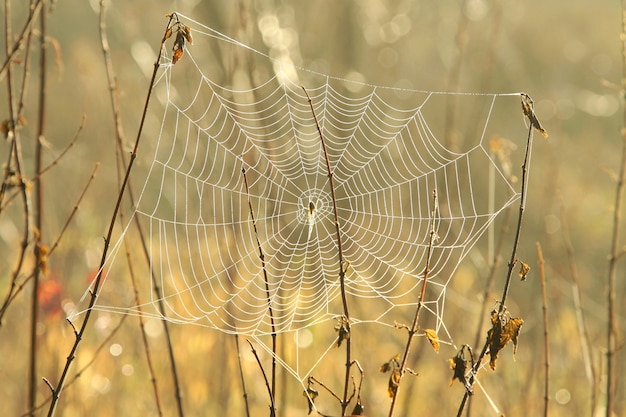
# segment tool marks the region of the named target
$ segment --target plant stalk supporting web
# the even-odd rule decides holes
[[[272,343],[272,360],[271,383],[271,388],[269,384],[268,385],[269,394],[271,403],[270,417],[274,417],[276,412],[275,404],[276,386],[276,366],[277,344],[277,337],[269,287],[269,283],[264,255],[260,241],[252,204],[250,197],[248,184],[245,167],[242,167],[242,171],[249,210],[253,226],[256,242],[259,252],[259,256],[263,273],[267,300],[272,332],[271,331]],[[262,370],[263,368],[257,356],[257,360]],[[256,353],[253,347],[253,352],[256,357]],[[252,343],[248,342],[252,348]]]
[[[413,338],[418,330],[418,324],[420,312],[424,302],[426,286],[428,281],[430,270],[430,261],[432,257],[432,251],[435,243],[438,237],[437,233],[438,199],[436,188],[433,192],[433,210],[431,216],[431,226],[429,234],[429,244],[427,249],[426,264],[424,268],[422,284],[414,317],[411,327],[408,331],[407,342],[404,351],[399,370],[400,374],[400,379],[394,390],[388,416],[392,417],[394,413],[397,397],[400,386],[401,379],[407,370],[406,366]]]
[[[115,128],[116,145],[116,153],[118,164],[118,180],[121,180],[123,172],[121,168],[127,165],[124,155],[123,146],[125,142],[125,137],[122,126],[118,100],[118,90],[110,52],[106,27],[105,10],[104,0],[100,1],[99,23],[101,43],[109,87],[113,119]],[[150,377],[154,394],[154,401],[158,416],[163,416],[163,411],[158,386],[158,379],[155,371],[151,352],[146,331],[144,318],[140,316],[138,318],[143,348],[146,356],[146,363]],[[125,235],[124,240],[127,263],[135,299],[137,306],[141,305],[139,295],[137,284],[127,237]],[[174,384],[176,388],[176,393],[180,392],[177,375],[174,367]],[[179,415],[182,415],[182,408],[179,394],[176,396],[177,402],[179,409]],[[132,188],[129,184],[129,197],[134,207],[134,201]],[[124,212],[120,209],[120,221],[124,223]],[[164,320],[165,334],[169,336],[167,324]],[[171,353],[172,347],[168,336],[168,348]],[[145,246],[143,238],[141,243]],[[140,228],[138,222],[136,227]],[[164,310],[160,312],[164,315]],[[140,236],[143,236],[140,230]]]
[[[517,262],[517,252],[521,230],[522,222],[526,204],[527,184],[528,180],[527,175],[529,167],[533,140],[533,128],[537,128],[529,114],[526,114],[529,119],[528,131],[526,145],[524,160],[522,167],[521,191],[518,217],[516,231],[503,290],[501,298],[499,302],[498,315],[504,313],[506,299],[510,288],[513,270]],[[482,360],[486,354],[489,346],[489,337],[487,337],[479,356],[470,371],[469,386],[472,387],[475,380],[475,376],[482,365]],[[471,392],[466,389],[457,413],[457,417],[461,417],[463,410]],[[532,100],[525,93],[521,93],[523,107],[525,98],[529,101],[529,111],[532,111]],[[534,121],[538,123],[535,117]],[[532,113],[533,118],[535,113]]]
[[[312,101],[305,87],[301,86],[307,98],[313,117],[320,139],[325,159],[327,171],[329,188],[333,205],[333,211],[336,234],[339,269],[340,290],[341,294],[343,309],[343,318],[339,325],[339,338],[345,337],[341,333],[346,330],[347,334],[345,338],[346,350],[345,374],[343,396],[341,403],[341,415],[344,415],[349,402],[348,395],[348,389],[350,381],[350,370],[353,363],[351,356],[351,348],[350,319],[345,284],[345,272],[342,245],[341,233],[333,177],[331,166],[324,137],[315,112]],[[339,343],[342,343],[340,338]]]
[[[102,275],[114,227],[124,194],[136,156],[144,125],[151,96],[157,73],[159,68],[164,46],[167,39],[167,33],[176,15],[172,14],[169,19],[159,50],[154,66],[143,111],[134,146],[115,206],[104,242],[104,246],[99,269],[94,281],[93,287],[90,292],[90,301],[80,328],[77,330],[70,321],[75,334],[75,341],[69,353],[63,370],[56,387],[52,388],[52,398],[48,413],[48,417],[52,417],[55,413],[57,405],[72,363],[75,358],[79,345],[86,331],[93,307],[95,305],[102,280]]]

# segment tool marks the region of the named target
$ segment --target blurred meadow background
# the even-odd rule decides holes
[[[500,353],[497,370],[482,369],[467,415],[540,415],[544,408],[544,327],[536,241],[541,243],[545,263],[549,348],[549,416],[606,415],[608,261],[614,232],[615,197],[623,144],[622,9],[616,1],[404,0],[323,1],[307,2],[269,0],[109,1],[56,1],[30,2],[37,12],[28,49],[26,41],[0,75],[0,118],[6,138],[0,145],[6,191],[0,206],[0,299],[3,303],[0,330],[0,393],[2,416],[47,415],[51,388],[55,387],[76,337],[66,318],[76,307],[97,272],[108,226],[119,191],[120,170],[133,146],[156,57],[167,22],[165,14],[177,11],[256,49],[326,74],[373,84],[419,90],[494,93],[527,92],[535,101],[535,113],[549,134],[547,141],[536,133],[518,258],[532,267],[525,283],[515,277],[506,304],[511,314],[524,319],[515,360],[509,346]],[[147,319],[141,328],[137,317],[96,312],[91,318],[58,403],[56,416],[160,415],[173,416],[246,415],[246,398],[251,416],[270,414],[265,381],[245,339],[194,325],[170,324],[169,331],[181,398],[179,402],[162,322]],[[486,240],[482,238],[456,271],[447,292],[446,325],[459,347],[466,342],[479,352],[490,324],[488,314],[480,315],[485,296],[490,310],[501,294],[518,211],[515,204],[509,216],[501,215],[494,225],[497,235],[505,229],[500,259],[490,288],[485,292],[489,271]],[[444,344],[437,353],[421,338],[414,344],[408,366],[420,375],[403,377],[396,415],[456,415],[465,390],[458,380],[450,387],[452,373],[448,361],[458,350]],[[381,325],[355,326],[354,355],[366,369],[361,396],[366,416],[388,415],[388,374],[379,373],[379,367],[404,348],[405,333]],[[330,328],[318,330],[320,352],[315,341],[300,355],[313,361],[325,354],[316,376],[335,388],[343,383],[344,353],[322,351],[337,334]],[[29,18],[28,1],[3,1],[1,48],[3,64]],[[300,384],[279,368],[277,383],[277,416],[305,416],[309,410]],[[116,131],[100,29],[107,33],[123,140],[123,162],[116,150]],[[14,148],[9,121],[11,108],[18,118],[20,169],[28,185],[30,223],[24,221],[25,205],[10,157]],[[624,330],[624,266],[618,262],[615,288],[617,345],[622,347]],[[613,399],[613,416],[626,414],[625,360],[617,360],[612,371],[618,380]],[[513,121],[520,126],[513,157],[513,173],[519,176],[525,137],[522,109]],[[317,408],[326,415],[339,416],[337,402],[318,384]],[[40,112],[41,31],[46,41],[44,117]],[[158,129],[160,113],[148,109],[148,129]],[[227,71],[233,57],[219,55],[213,64]],[[149,155],[139,148],[136,164],[146,166]],[[50,169],[37,176],[38,157]],[[154,391],[148,366],[153,367],[159,391]],[[34,270],[40,278],[33,308]],[[282,335],[278,342],[288,346],[293,335]],[[81,198],[96,166],[97,173]],[[142,333],[149,347],[149,366]]]

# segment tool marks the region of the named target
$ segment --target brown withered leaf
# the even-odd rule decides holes
[[[394,369],[391,374],[388,383],[388,393],[390,398],[394,397],[397,391],[401,378],[401,374],[399,369]]]
[[[168,40],[171,36],[173,32],[173,30],[171,27],[167,29],[165,34],[164,36],[164,40]]]
[[[470,361],[471,360],[471,366],[473,366],[474,362],[472,351],[470,346],[466,345],[462,345],[464,346],[458,351],[456,355],[448,360],[450,367],[453,371],[453,375],[450,381],[450,385],[451,387],[455,379],[456,380],[460,381],[464,386],[468,393],[472,394],[473,392],[470,384],[465,376],[470,365]],[[469,357],[469,361],[467,357]]]
[[[174,43],[172,51],[173,51],[172,64],[176,64],[184,54],[185,34],[181,29],[178,29]]]
[[[190,27],[186,26],[182,26],[182,28],[185,38],[189,44],[193,44],[193,40]]]
[[[527,94],[523,93],[521,95],[521,102],[524,113],[527,117],[532,126],[538,131],[546,138],[548,137],[548,133],[541,125],[534,112],[533,107],[534,104],[532,99]]]
[[[312,413],[313,409],[313,405],[316,398],[318,397],[319,393],[318,391],[314,389],[309,386],[305,392],[302,394],[307,397],[308,408],[308,412],[309,416]]]
[[[390,371],[393,369],[399,368],[400,366],[399,359],[400,361],[400,354],[396,354],[396,355],[382,365],[380,366],[379,370],[381,373],[385,373]]]
[[[520,262],[520,267],[519,274],[521,281],[525,281],[527,278],[527,276],[531,268],[530,267],[527,263],[523,262]]]
[[[519,318],[511,318],[507,324],[507,332],[511,334],[511,339],[513,343],[513,354],[515,358],[515,356],[517,349],[520,331],[523,324],[523,319]]]
[[[343,342],[345,340],[349,339],[350,335],[349,325],[346,318],[342,316],[339,320],[339,324],[335,327],[335,331],[339,334],[338,335],[335,347],[339,348]]]
[[[521,327],[523,323],[523,319],[519,318],[510,318],[505,310],[499,313],[495,309],[492,313],[492,327],[488,332],[489,349],[490,359],[490,368],[495,371],[498,354],[511,340],[514,344],[514,354],[515,354],[518,342],[519,334]]]
[[[453,371],[453,375],[450,381],[450,386],[452,386],[454,380],[458,380],[464,385],[466,385],[465,375],[467,368],[467,360],[463,358],[461,354],[457,354],[457,355],[453,357],[448,360],[450,367]]]
[[[439,352],[439,339],[437,334],[435,330],[431,329],[425,329],[424,332],[425,335],[431,344],[435,352]]]

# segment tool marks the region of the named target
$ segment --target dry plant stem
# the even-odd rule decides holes
[[[61,231],[50,248],[48,254],[49,258],[51,255],[58,246],[62,238],[78,209],[80,204],[84,197],[86,192],[93,180],[99,167],[99,163],[97,163],[88,181],[72,211],[65,223]],[[8,307],[16,298],[20,292],[24,289],[25,285],[33,278],[34,274],[31,274],[19,283],[15,288],[10,297],[6,299],[0,312],[0,322]]]
[[[39,319],[39,305],[38,301],[39,283],[41,272],[40,254],[42,249],[43,235],[43,188],[41,178],[37,177],[34,183],[34,224],[37,232],[34,233],[37,261],[34,266],[33,275],[33,284],[31,296],[30,339],[28,393],[28,408],[31,409],[36,405],[37,387],[37,327]],[[35,144],[35,173],[39,173],[42,168],[42,142],[44,138],[46,115],[46,92],[47,88],[46,79],[47,68],[46,63],[47,59],[46,52],[46,13],[42,13],[40,20],[40,44],[39,85],[37,134]],[[45,6],[45,0],[41,3]]]
[[[49,170],[58,164],[58,163],[76,143],[78,139],[81,132],[85,125],[86,117],[83,115],[81,123],[75,135],[71,141],[48,165],[44,167],[30,179],[33,183],[34,182],[45,175]],[[0,213],[5,209],[15,196],[15,194],[13,194],[6,199],[0,198]]]
[[[581,349],[587,378],[590,384],[591,392],[591,411],[590,415],[594,415],[597,404],[597,394],[598,390],[597,381],[597,371],[591,356],[592,344],[587,328],[585,316],[583,312],[580,291],[578,270],[575,260],[574,249],[569,234],[569,228],[565,211],[565,206],[561,197],[559,195],[561,210],[561,225],[562,235],[567,254],[572,282],[572,289],[574,306],[576,314],[580,340]]]
[[[111,58],[106,25],[104,0],[101,0],[99,4],[99,31],[104,58],[110,96],[114,120],[115,131],[117,140],[123,142],[125,138],[123,131],[118,100],[118,90]]]
[[[116,152],[118,156],[118,162],[121,158],[122,166],[126,164],[125,158],[123,156],[123,143],[125,142],[119,109],[119,104],[117,98],[117,89],[112,62],[110,56],[110,52],[106,28],[105,11],[104,1],[100,1],[99,8],[99,30],[105,63],[106,71],[109,84],[109,91],[114,118],[114,122],[116,135]],[[144,351],[146,356],[146,360],[155,398],[155,405],[159,416],[163,415],[156,374],[145,328],[145,322],[140,313],[138,318]],[[127,242],[125,237],[126,254],[136,305],[141,306],[141,301],[139,297],[139,293],[133,269]],[[132,201],[132,189],[129,184],[129,193]],[[120,219],[123,223],[123,212],[121,209],[120,214]],[[176,399],[180,402],[179,397],[178,395]],[[141,312],[141,307],[137,309]],[[171,343],[167,346],[171,348]],[[179,409],[183,406],[179,405]]]
[[[616,187],[613,217],[613,228],[611,240],[611,247],[609,255],[607,305],[607,359],[606,396],[606,416],[610,417],[614,414],[615,391],[618,383],[616,370],[619,362],[617,357],[618,353],[617,344],[617,325],[615,317],[615,285],[617,273],[617,264],[623,250],[619,247],[620,241],[621,215],[624,186],[626,179],[626,107],[623,106],[622,151],[618,179]],[[622,63],[623,67],[622,84],[622,98],[625,103],[626,95],[626,1],[622,1]]]
[[[117,324],[112,330],[107,337],[103,339],[99,346],[94,350],[92,358],[81,368],[77,371],[71,379],[69,379],[65,386],[67,388],[76,382],[88,368],[95,363],[100,353],[104,351],[110,347],[110,342],[121,328],[125,321],[129,316],[124,314]],[[52,400],[52,395],[51,395],[33,409],[29,410],[28,412],[21,415],[18,417],[24,417],[28,416],[32,413],[40,410],[48,404]],[[42,378],[50,390],[50,392],[54,392],[54,388],[47,378],[43,377]]]
[[[488,305],[490,301],[489,295],[491,291],[492,285],[495,279],[496,271],[500,267],[501,259],[501,254],[502,248],[508,227],[508,224],[511,210],[507,209],[506,214],[502,222],[502,226],[500,230],[498,241],[494,250],[493,262],[490,271],[483,293],[481,307],[478,317],[485,317],[487,313]],[[482,320],[480,320],[476,331],[475,340],[473,346],[477,346],[479,345],[484,326]],[[468,399],[466,416],[471,416],[472,395]]]
[[[272,407],[270,412],[270,416],[275,416],[276,410],[274,406],[275,404],[276,386],[276,366],[277,344],[277,338],[270,294],[269,283],[265,261],[265,258],[260,241],[252,204],[250,197],[248,184],[245,167],[242,167],[242,171],[247,199],[250,214],[257,246],[263,274],[266,294],[271,325],[272,349],[272,359],[271,382],[270,394]]]
[[[94,282],[88,307],[80,329],[75,331],[75,341],[67,357],[66,363],[59,380],[53,391],[52,399],[48,413],[48,417],[52,417],[56,410],[57,405],[72,363],[75,358],[76,352],[86,330],[93,307],[97,299],[102,277],[102,273],[114,227],[124,194],[125,189],[135,160],[144,125],[148,107],[157,73],[160,66],[160,62],[166,38],[165,33],[162,39],[149,86],[147,95],[135,143],[116,203],[111,219],[108,231],[104,241],[104,246],[99,269]],[[167,25],[166,32],[175,16],[171,15]]]
[[[504,241],[504,238],[508,229],[508,222],[511,211],[506,209],[506,214],[502,226],[496,247],[494,253],[493,261],[488,278],[487,279],[483,293],[480,313],[478,317],[484,317],[487,313],[488,306],[490,302],[489,295],[493,282],[495,279],[496,272],[500,265],[501,261],[501,252]],[[474,346],[478,346],[483,329],[482,320],[478,326],[475,338]]]
[[[499,313],[503,312],[510,287],[513,270],[515,266],[517,257],[517,252],[521,230],[522,222],[526,204],[527,192],[527,182],[528,166],[530,162],[530,155],[532,147],[532,132],[533,126],[531,122],[529,125],[524,161],[522,168],[521,192],[519,210],[516,230],[510,260],[509,259],[507,274],[502,295],[499,305]]]
[[[9,289],[7,295],[0,311],[0,319],[2,318],[17,287],[17,280],[24,264],[29,239],[30,229],[30,207],[27,189],[22,169],[20,139],[16,126],[17,122],[12,74],[10,65],[6,66],[7,80],[7,97],[9,116],[8,132],[7,137],[11,142],[8,154],[8,160],[4,169],[2,187],[0,190],[0,210],[1,208],[5,193],[9,183],[10,177],[16,178],[19,185],[19,192],[22,198],[24,209],[24,226],[22,239],[17,257],[16,265],[11,274]],[[12,15],[11,8],[11,4],[9,0],[5,0],[5,42],[7,55],[9,55],[9,46],[12,39],[11,22]]]
[[[11,141],[7,164],[4,171],[4,178],[0,192],[0,207],[2,207],[2,203],[8,182],[9,172],[12,171],[12,177],[17,179],[17,187],[19,187],[19,193],[22,198],[24,224],[22,233],[23,233],[17,257],[16,265],[11,274],[9,290],[2,307],[0,310],[0,319],[3,317],[8,307],[8,302],[12,297],[17,287],[17,280],[20,275],[25,262],[26,252],[29,242],[31,227],[31,213],[30,200],[24,173],[22,159],[21,142],[19,133],[16,129],[17,119],[15,111],[15,101],[13,89],[13,82],[10,64],[7,68],[7,98],[9,110],[10,122],[8,127],[9,131],[7,136]],[[11,10],[9,1],[5,0],[5,40],[8,53],[11,37]]]
[[[50,256],[58,246],[64,234],[75,215],[78,210],[83,199],[85,195],[91,184],[95,178],[100,166],[100,163],[96,163],[93,170],[91,175],[88,180],[88,181],[83,190],[61,230],[58,236],[54,242],[51,246],[48,255]]]
[[[246,412],[246,417],[250,417],[250,413],[248,397],[243,370],[241,356],[241,350],[240,348],[238,335],[236,332],[234,335],[237,357],[239,368],[240,378],[242,386],[243,395],[245,408]]]
[[[341,402],[341,398],[338,397],[336,393],[324,384],[324,383],[313,376],[312,377],[311,375],[310,380],[316,383],[322,387],[325,390],[338,401]]]
[[[523,214],[525,210],[527,186],[527,174],[530,161],[530,156],[532,147],[533,131],[533,125],[529,122],[525,154],[522,169],[521,191],[518,217],[516,230],[503,291],[502,296],[499,302],[499,313],[503,312],[510,285],[514,267],[516,263],[517,251],[523,218]],[[478,372],[488,348],[489,342],[488,337],[474,365],[471,370],[471,375],[469,379],[470,386],[473,386],[474,380],[474,375]],[[464,408],[470,394],[466,389],[458,410],[457,417],[461,417]]]
[[[106,26],[104,18],[104,7],[101,1],[100,18],[100,32],[107,75],[109,82],[110,94],[113,111],[116,137],[118,161],[122,166],[126,166],[126,160],[123,151],[125,141],[121,122],[116,83],[112,63],[110,57],[106,32]],[[168,351],[168,355],[173,383],[178,415],[183,416],[182,396],[180,384],[169,326],[166,317],[166,311],[161,290],[154,276],[152,275],[153,291],[158,301],[158,308],[159,312],[164,319],[162,322]],[[145,258],[148,263],[150,263],[150,256],[145,237],[140,223],[138,217],[134,216],[134,222],[137,229]],[[128,193],[131,205],[135,207],[135,200],[132,186],[128,183]],[[177,17],[173,14],[167,26],[170,27],[173,19]],[[157,379],[153,376],[153,385]],[[161,51],[162,49],[164,43],[161,43]],[[153,73],[152,85],[154,81],[154,75]]]
[[[24,51],[23,67],[22,84],[20,90],[20,96],[18,100],[16,114],[18,119],[16,120],[21,120],[25,107],[25,101],[27,97],[27,93],[30,77],[31,59],[32,57],[31,50],[33,34],[33,30],[31,29],[26,32],[25,46]],[[31,13],[32,15],[34,11],[31,6]],[[31,4],[34,2],[31,0]]]
[[[158,310],[163,319],[162,321],[167,347],[171,373],[174,386],[177,409],[179,417],[184,416],[182,405],[182,393],[180,385],[172,341],[166,314],[166,310],[162,291],[153,272],[151,278],[153,291],[158,302]],[[135,225],[139,234],[139,240],[141,244],[144,256],[147,262],[150,263],[150,255],[143,230],[140,224],[138,216],[134,216]],[[134,207],[135,206],[133,197],[132,196],[132,187],[129,187],[129,195]]]
[[[250,340],[247,341],[258,364],[261,370],[270,399],[270,415],[273,416],[275,415],[275,408],[274,397],[266,374],[256,350]]]
[[[406,344],[400,364],[400,378],[402,378],[406,370],[406,365],[410,351],[411,345],[414,337],[418,330],[418,324],[420,312],[424,302],[425,297],[425,293],[430,271],[430,262],[434,245],[437,238],[438,197],[436,190],[433,190],[433,208],[432,215],[430,220],[431,224],[429,235],[429,242],[427,250],[426,263],[423,274],[423,278],[421,288],[415,313],[411,327],[408,330],[408,335]],[[393,416],[395,409],[396,402],[401,383],[399,383],[393,394],[389,411],[389,417]]]
[[[6,59],[0,68],[0,82],[4,79],[5,73],[8,77],[9,68],[15,57],[25,42],[26,34],[32,30],[32,25],[41,10],[44,0],[39,0],[33,5],[31,5],[31,12],[20,34],[15,41],[11,38],[6,38]],[[9,5],[11,0],[5,0],[5,26],[7,23],[7,19],[11,14]]]
[[[339,270],[340,289],[346,329],[348,333],[348,337],[345,341],[346,351],[345,373],[343,395],[341,403],[341,415],[344,415],[349,402],[348,397],[348,392],[350,381],[350,370],[352,365],[351,352],[351,323],[345,286],[345,274],[343,254],[341,234],[334,186],[333,175],[324,137],[315,112],[312,101],[304,85],[302,88],[307,98],[320,139],[325,159],[327,170],[329,187],[333,204],[333,211],[336,234]],[[341,326],[345,325],[342,322]]]
[[[44,175],[48,171],[53,167],[57,165],[58,163],[70,149],[74,146],[78,139],[83,128],[84,128],[86,121],[86,117],[84,114],[81,121],[76,133],[73,138],[67,146],[59,153],[57,157],[46,166],[42,168],[40,172],[38,172],[33,180]]]
[[[146,355],[146,360],[155,398],[155,405],[157,410],[158,416],[163,416],[162,407],[158,387],[158,383],[153,363],[152,357],[145,327],[145,321],[141,314],[142,311],[140,298],[132,261],[131,254],[126,236],[125,235],[124,240],[126,258],[134,294],[135,302],[139,313],[138,317],[143,348]],[[120,211],[120,220],[123,221],[123,211]]]
[[[550,365],[549,361],[550,357],[549,345],[549,341],[547,305],[546,280],[545,273],[545,263],[540,242],[536,242],[538,257],[539,272],[541,285],[542,299],[543,324],[544,332],[544,353],[545,359],[544,364],[545,368],[544,383],[544,411],[543,416],[547,417],[549,408],[549,384],[550,378],[549,369]]]

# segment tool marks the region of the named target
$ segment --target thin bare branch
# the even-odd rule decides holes
[[[519,209],[516,229],[506,276],[501,299],[499,300],[498,315],[501,315],[505,310],[505,304],[509,291],[514,268],[517,261],[517,253],[526,203],[528,182],[528,173],[533,140],[533,123],[529,123],[527,137],[526,146],[522,168],[522,174]],[[474,365],[471,369],[471,374],[469,378],[469,384],[471,388],[475,380],[474,376],[478,371],[482,365],[482,361],[488,350],[489,344],[489,337],[487,337],[480,353]],[[461,417],[468,399],[471,394],[469,390],[466,390],[457,413],[457,417]],[[521,96],[527,100],[522,102],[524,105],[525,101],[530,106],[532,106],[532,101],[528,95],[522,93]],[[525,107],[523,112],[528,116],[527,110]]]
[[[389,417],[393,417],[401,380],[407,370],[406,366],[413,339],[418,330],[418,325],[420,313],[424,303],[425,293],[430,271],[430,263],[434,246],[438,238],[437,231],[438,227],[439,205],[438,197],[436,189],[432,191],[433,205],[433,209],[431,213],[430,221],[429,242],[426,257],[421,288],[416,309],[411,327],[408,330],[407,340],[399,368],[400,374],[400,379],[393,393],[389,410]]]
[[[270,392],[272,407],[270,414],[271,417],[275,416],[276,410],[274,406],[275,402],[276,388],[276,372],[277,338],[269,286],[269,280],[266,267],[265,258],[260,241],[252,204],[250,196],[245,166],[243,166],[242,171],[249,210],[252,222],[262,270],[264,278],[265,289],[268,306],[268,311],[270,318],[271,325],[272,349],[271,389],[270,387]]]
[[[340,289],[343,309],[344,323],[339,331],[347,332],[343,335],[339,335],[340,339],[344,337],[346,349],[345,373],[344,382],[343,398],[341,402],[341,415],[344,415],[349,403],[348,398],[348,392],[350,380],[350,370],[352,365],[351,352],[351,326],[349,310],[345,285],[345,278],[344,257],[343,253],[341,232],[332,170],[324,136],[319,123],[317,117],[312,101],[305,87],[302,86],[310,107],[319,136],[327,168],[328,184],[333,204],[333,211],[336,234],[336,240],[338,257]]]
[[[38,0],[32,7],[32,13],[29,14],[29,17],[14,43],[6,42],[7,50],[7,55],[6,59],[0,68],[0,81],[2,81],[9,70],[10,65],[19,51],[22,47],[25,41],[28,32],[32,31],[32,26],[43,6],[44,0]],[[7,13],[4,17],[8,17],[11,14]],[[7,37],[7,41],[11,40]]]
[[[270,416],[275,416],[275,406],[273,393],[265,371],[263,367],[259,357],[256,350],[255,351],[254,345],[249,341],[251,340],[246,340],[248,343],[256,360],[258,365],[261,370],[265,383],[268,393],[270,400]]]
[[[166,29],[159,48],[159,52],[155,61],[153,73],[151,78],[145,103],[133,150],[111,219],[108,231],[106,237],[99,268],[92,288],[89,304],[75,342],[68,355],[66,363],[59,380],[55,388],[48,413],[48,417],[53,417],[70,368],[88,324],[91,313],[96,302],[102,279],[102,274],[117,217],[128,181],[136,156],[143,130],[144,125],[151,96],[157,73],[159,68],[167,33],[174,19],[174,15],[170,15]]]

